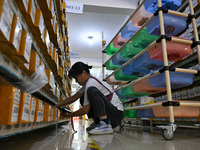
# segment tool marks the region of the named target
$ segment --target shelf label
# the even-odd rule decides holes
[[[78,51],[69,51],[69,54],[70,58],[80,58],[80,52]]]
[[[65,1],[66,3],[66,12],[71,13],[83,14],[83,3],[79,2],[77,2]]]

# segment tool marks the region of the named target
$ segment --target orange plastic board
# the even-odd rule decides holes
[[[199,107],[193,106],[175,106],[173,107],[174,111],[174,117],[199,117]],[[168,107],[164,107],[160,106],[162,107],[153,107],[153,112],[156,118],[157,117],[169,117],[169,109]],[[184,102],[190,102],[191,104],[191,101],[181,101]],[[156,102],[159,103],[165,102],[163,101],[161,102]]]
[[[133,85],[135,92],[142,93],[149,93],[153,94],[160,93],[166,91],[166,88],[160,88],[152,87],[150,83],[149,79],[144,79],[146,80],[143,80]]]

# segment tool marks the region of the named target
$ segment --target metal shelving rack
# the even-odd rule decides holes
[[[22,0],[9,0],[10,3],[14,12],[20,19],[20,21],[24,28],[31,34],[32,38],[32,42],[38,54],[43,61],[47,68],[51,69],[53,73],[55,81],[59,87],[63,97],[64,98],[71,94],[70,87],[70,82],[68,79],[65,89],[64,86],[63,79],[58,73],[56,64],[48,53],[47,46],[42,42],[41,35],[39,28],[32,23],[31,15],[26,13],[25,7]],[[6,39],[1,30],[0,33],[0,48],[1,46],[0,55],[0,81],[5,80],[8,85],[11,85],[20,89],[18,82],[26,82],[26,79],[34,73],[33,71],[29,71],[23,64],[28,62],[16,52],[17,51],[13,44]],[[57,121],[41,122],[36,122],[19,124],[7,125],[0,125],[0,138],[3,137],[25,132],[55,124],[63,122],[68,121],[68,119],[62,119]],[[51,23],[52,16],[51,11],[48,10],[47,1],[34,0],[38,6],[41,10],[44,20],[44,24],[45,24],[50,36],[50,40],[57,49],[58,55],[62,55],[62,51],[59,47],[58,41],[57,40],[57,36],[54,32]],[[34,97],[39,99],[51,105],[55,105],[58,101],[58,97],[53,93],[50,87],[47,85],[41,89],[31,95]],[[63,25],[66,25],[66,22],[62,20],[61,15],[62,12],[60,8],[61,6],[60,2],[63,3],[63,1],[53,0],[51,1],[55,3],[56,10],[59,10],[58,19],[63,24],[59,24],[60,31],[63,36],[67,36],[62,29],[67,30],[67,26],[63,28]],[[66,50],[68,45],[68,40],[66,37],[63,42],[64,44],[64,50]],[[59,65],[62,63],[59,61]],[[67,62],[70,63],[70,60]]]
[[[157,107],[162,107],[164,106],[169,108],[169,123],[168,125],[156,126],[162,129],[162,133],[163,137],[167,140],[171,140],[173,138],[173,134],[177,127],[176,123],[175,125],[174,112],[173,107],[186,106],[193,106],[198,107],[200,106],[200,102],[198,101],[185,102],[176,100],[177,101],[172,101],[171,85],[170,82],[169,71],[183,72],[188,73],[199,74],[198,70],[185,69],[181,68],[172,68],[168,63],[166,39],[164,25],[163,12],[161,0],[158,0],[158,8],[157,12],[159,16],[160,30],[161,36],[159,39],[160,41],[161,39],[163,56],[164,66],[163,68],[153,73],[151,73],[133,81],[123,86],[117,88],[117,89],[114,90],[117,91],[146,79],[156,75],[160,73],[161,71],[165,73],[167,97],[167,101],[165,102],[146,105],[135,106],[133,107],[127,108],[124,110],[143,109]],[[185,14],[178,12],[170,10],[169,9],[167,13],[184,17],[191,18],[194,31],[194,35],[195,39],[194,42],[189,42],[185,40],[181,40],[173,38],[170,40],[182,43],[195,44],[197,48],[197,52],[198,62],[200,65],[200,51],[199,38],[197,28],[192,1],[193,0],[188,0],[190,9],[190,15]],[[114,71],[108,76],[104,78],[104,82],[108,78],[115,73],[146,52],[150,48],[156,44],[156,41],[149,46],[148,46],[141,52],[125,63],[119,68]],[[105,64],[113,58],[126,44],[130,42],[132,38],[136,35],[151,21],[152,21],[155,16],[154,14],[152,17],[147,20],[127,42],[123,44],[119,50],[112,55],[103,65],[105,68]],[[113,41],[113,40],[121,31],[128,22],[136,13],[145,2],[147,0],[144,0],[130,17],[127,21],[118,32],[108,45]],[[103,52],[105,52],[105,51],[108,46],[107,46]]]

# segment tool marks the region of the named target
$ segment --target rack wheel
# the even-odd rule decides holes
[[[172,140],[174,136],[173,133],[169,134],[167,130],[168,129],[163,129],[162,131],[162,135],[164,139],[168,140]]]

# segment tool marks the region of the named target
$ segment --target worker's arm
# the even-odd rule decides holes
[[[62,106],[64,106],[70,104],[74,102],[78,99],[83,96],[83,93],[78,92],[72,96],[67,98],[63,101],[56,104],[55,107],[58,108]]]
[[[62,116],[66,117],[70,117],[81,116],[89,113],[90,108],[90,104],[84,106],[83,107],[76,111],[72,113],[62,113]]]

